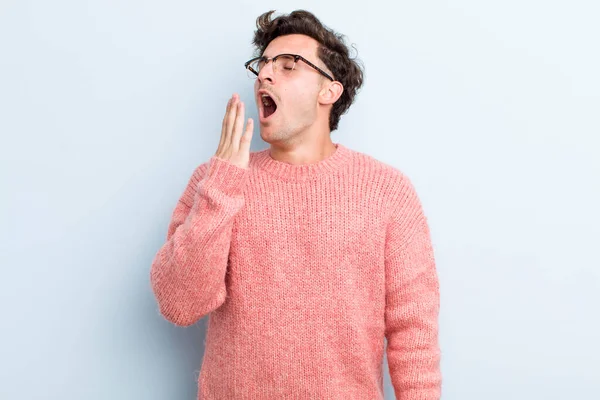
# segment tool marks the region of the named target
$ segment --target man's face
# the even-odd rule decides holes
[[[294,70],[286,74],[274,73],[272,59],[261,70],[256,80],[254,89],[259,115],[261,138],[266,142],[270,143],[289,140],[314,125],[316,121],[321,122],[324,117],[328,122],[328,114],[319,106],[318,97],[324,81],[322,75],[316,70],[300,60],[295,64]],[[278,37],[271,41],[262,55],[269,58],[285,53],[301,55],[319,67],[329,72],[322,61],[317,57],[318,42],[308,36],[295,34]],[[263,102],[261,90],[266,90],[276,106],[266,107]],[[283,69],[279,59],[277,68]],[[275,112],[270,115],[268,114],[275,108]]]

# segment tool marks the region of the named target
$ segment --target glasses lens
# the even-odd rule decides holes
[[[246,69],[247,74],[249,78],[254,79],[258,76],[251,70],[252,69],[258,73],[260,70],[261,65],[265,63],[261,63],[260,67],[259,65],[259,62],[262,60],[256,60],[252,62],[251,62]]]
[[[279,73],[286,74],[293,70],[295,65],[295,57],[286,55],[283,55],[278,57],[274,66]]]

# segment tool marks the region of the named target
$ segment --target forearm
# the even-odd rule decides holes
[[[173,222],[182,221],[170,231],[166,242],[159,250],[152,264],[151,273],[151,284],[159,305],[160,312],[170,321],[179,325],[191,325],[204,315],[220,306],[226,298],[225,278],[234,217],[244,205],[242,189],[246,171],[213,157],[208,167],[207,175],[199,181],[196,189],[193,193],[193,204],[191,208],[186,207],[185,193],[173,214]]]

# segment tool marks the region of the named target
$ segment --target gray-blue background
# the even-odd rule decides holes
[[[272,8],[284,13],[305,7],[354,43],[367,70],[365,86],[332,139],[401,168],[414,181],[431,223],[442,290],[441,331],[444,400],[600,399],[600,256],[600,152],[599,5],[594,1],[476,0],[392,2],[382,1],[127,1],[4,1],[0,2],[0,263],[1,269],[0,398],[8,400],[195,399],[206,321],[186,329],[170,325],[159,316],[149,284],[149,265],[165,237],[170,214],[194,168],[216,151],[225,104],[233,91],[252,104],[252,82],[248,80],[242,65],[252,54],[250,42],[256,16]],[[255,130],[253,150],[267,148]],[[394,396],[386,376],[386,399]],[[255,105],[249,104],[250,116],[256,118]]]

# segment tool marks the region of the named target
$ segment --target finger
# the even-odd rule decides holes
[[[223,146],[226,128],[227,122],[227,118],[230,111],[232,101],[233,97],[230,97],[227,103],[225,115],[224,115],[222,123],[222,128],[219,145],[218,146],[219,150]]]
[[[239,150],[239,143],[242,135],[244,120],[245,111],[245,107],[244,103],[240,101],[238,104],[236,119],[235,120],[232,135],[232,143],[233,147],[236,151]]]
[[[226,126],[225,133],[225,145],[228,146],[231,142],[231,135],[237,112],[237,108],[240,101],[234,96],[232,102],[231,107],[227,116]]]
[[[244,134],[241,139],[240,144],[240,151],[244,153],[246,155],[248,155],[250,151],[251,140],[253,135],[253,127],[254,123],[252,118],[249,118],[247,122],[246,127]]]

